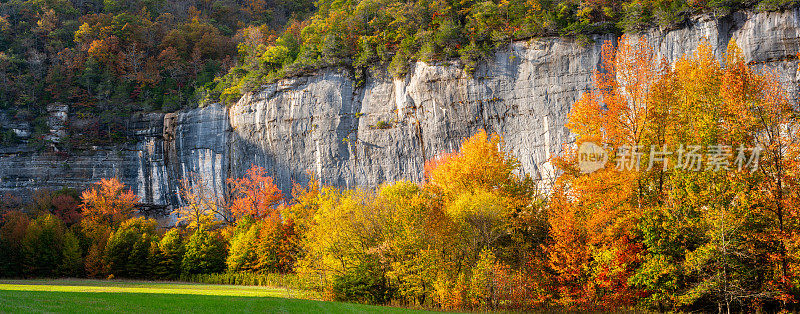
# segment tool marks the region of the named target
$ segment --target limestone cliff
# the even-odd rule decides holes
[[[440,153],[456,149],[461,139],[481,129],[503,134],[508,147],[521,161],[523,170],[535,178],[545,180],[552,176],[552,169],[547,160],[573,139],[564,125],[571,105],[590,84],[592,71],[601,63],[601,44],[615,36],[594,36],[594,44],[582,44],[565,38],[546,38],[514,43],[495,54],[492,60],[480,65],[473,76],[465,74],[457,64],[415,64],[403,79],[395,79],[379,74],[370,75],[360,87],[344,70],[327,69],[309,76],[286,79],[246,95],[230,108],[216,105],[168,114],[147,114],[135,117],[131,128],[136,144],[104,147],[67,156],[39,153],[22,146],[0,148],[0,192],[69,186],[81,188],[102,177],[118,175],[147,203],[173,205],[181,203],[176,193],[178,182],[193,172],[202,177],[208,189],[220,195],[224,194],[226,178],[240,176],[253,164],[265,167],[287,194],[293,182],[304,183],[311,172],[325,183],[345,187],[372,187],[386,181],[421,179],[424,161]],[[694,18],[681,29],[665,31],[654,29],[631,37],[645,36],[660,56],[673,61],[694,50],[703,41],[708,42],[720,57],[731,38],[737,41],[748,61],[760,68],[774,69],[793,97],[797,95],[797,54],[800,44],[800,10],[776,13],[739,12],[719,21],[705,16]],[[30,131],[22,126],[14,126],[20,135]],[[54,141],[62,130],[53,125]]]

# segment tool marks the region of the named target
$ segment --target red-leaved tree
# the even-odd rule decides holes
[[[280,189],[273,183],[273,179],[266,175],[265,168],[253,165],[247,172],[245,177],[237,179],[228,179],[231,186],[231,194],[230,211],[234,220],[248,215],[258,219],[278,214],[276,205],[280,203],[282,199],[282,194]]]

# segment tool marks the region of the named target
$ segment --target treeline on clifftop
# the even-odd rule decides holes
[[[420,61],[431,63],[458,60],[466,72],[472,73],[479,62],[489,59],[494,50],[506,46],[513,41],[545,36],[564,36],[588,43],[592,34],[635,32],[651,27],[670,29],[681,27],[688,18],[697,14],[709,14],[716,18],[723,18],[738,10],[753,9],[760,11],[782,10],[798,5],[796,0],[775,0],[754,1],[740,0],[697,0],[573,1],[543,0],[457,1],[321,0],[315,3],[317,11],[302,23],[292,24],[273,41],[245,43],[239,46],[240,58],[236,66],[224,76],[218,79],[215,90],[209,93],[213,99],[228,103],[235,102],[243,93],[282,77],[308,73],[323,67],[336,66],[350,69],[359,85],[370,70],[386,68],[391,75],[398,77],[406,74],[411,62]]]
[[[423,182],[387,182],[375,189],[340,189],[311,181],[293,188],[292,199],[286,202],[264,168],[253,166],[243,178],[228,179],[230,198],[210,194],[199,176],[183,182],[180,196],[186,205],[174,211],[181,224],[165,231],[152,220],[134,216],[136,196],[114,179],[103,180],[79,196],[75,191],[40,192],[24,213],[8,201],[0,226],[0,275],[16,277],[69,276],[180,279],[213,283],[280,284],[312,289],[331,300],[463,310],[525,310],[612,311],[639,309],[694,312],[797,311],[800,294],[800,140],[797,105],[771,73],[750,69],[733,41],[721,61],[716,59],[707,44],[671,65],[657,59],[645,41],[622,40],[616,45],[604,44],[602,69],[595,73],[592,87],[572,106],[567,126],[577,137],[576,146],[568,146],[550,162],[559,170],[546,193],[520,169],[520,162],[506,149],[502,136],[481,131],[463,140],[459,149],[426,161]],[[591,171],[584,171],[576,147],[589,143],[606,148],[610,161]],[[740,159],[737,151],[749,147],[748,158]]]
[[[46,105],[54,103],[70,104],[69,138],[61,148],[125,142],[131,113],[157,111],[170,112],[211,102],[233,103],[244,93],[282,77],[307,73],[323,67],[333,66],[349,68],[359,83],[371,68],[386,68],[394,76],[404,75],[413,61],[437,62],[458,59],[468,73],[495,49],[512,41],[541,36],[566,36],[588,41],[590,34],[635,31],[654,26],[668,29],[678,27],[692,14],[707,13],[720,18],[740,9],[781,10],[797,5],[795,0],[709,0],[563,1],[541,0],[468,1],[308,0],[254,0],[250,1],[206,0],[138,0],[134,1],[98,0],[14,0],[0,3],[0,108],[15,121],[30,123],[33,135],[27,141],[36,148],[45,148],[47,125]],[[0,129],[0,145],[19,144],[21,140],[9,129]]]

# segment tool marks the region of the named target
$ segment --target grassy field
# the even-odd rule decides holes
[[[162,312],[249,312],[294,313],[322,312],[327,313],[358,313],[367,312],[396,313],[419,312],[405,309],[303,299],[313,297],[311,293],[280,288],[157,282],[128,281],[77,280],[0,280],[0,312],[137,312],[141,313]]]

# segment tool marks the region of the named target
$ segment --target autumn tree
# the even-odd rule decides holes
[[[439,274],[439,269],[446,265],[441,265],[444,260],[440,254],[441,248],[446,247],[448,239],[438,236],[450,230],[440,219],[444,216],[440,207],[435,206],[435,203],[420,184],[406,181],[400,181],[390,184],[384,184],[379,189],[376,202],[385,212],[386,227],[384,231],[388,250],[386,254],[389,264],[387,275],[397,286],[399,297],[409,303],[422,305],[433,300],[435,293],[434,285]]]
[[[723,146],[731,147],[720,171],[715,171],[709,158],[701,173],[673,171],[665,181],[673,188],[664,202],[681,211],[691,210],[700,224],[698,231],[706,233],[694,242],[699,246],[688,246],[685,257],[687,268],[701,283],[679,294],[682,304],[695,304],[703,298],[710,298],[726,311],[745,307],[748,302],[776,302],[783,304],[790,299],[787,283],[792,276],[789,266],[791,262],[787,250],[788,236],[796,228],[790,192],[793,180],[790,169],[795,165],[784,157],[798,146],[791,136],[796,131],[795,112],[790,105],[783,89],[770,72],[759,72],[748,67],[736,43],[732,40],[725,54],[724,63],[717,62],[708,46],[702,45],[696,53],[677,62],[669,78],[663,81],[662,95],[673,105],[668,109],[676,120],[666,128],[669,139],[689,145],[706,145],[711,150]],[[772,276],[761,277],[754,274],[771,272]]]
[[[109,179],[102,179],[91,188],[83,192],[81,196],[82,201],[81,210],[83,217],[81,224],[83,231],[91,241],[85,262],[88,275],[95,276],[105,273],[107,269],[103,260],[103,256],[108,238],[116,227],[133,215],[138,198],[130,189],[126,190],[124,184],[114,177]]]
[[[538,254],[546,233],[540,197],[534,183],[527,175],[519,173],[519,162],[505,148],[502,138],[496,134],[489,136],[483,130],[473,136],[464,139],[458,151],[440,156],[426,163],[426,186],[435,202],[430,203],[427,212],[435,225],[427,227],[442,231],[436,237],[443,254],[437,257],[438,278],[434,286],[443,306],[456,308],[480,304],[490,307],[500,303],[499,294],[494,294],[489,303],[482,301],[470,291],[470,272],[466,270],[473,268],[480,258],[481,251],[492,251],[491,268],[523,267],[530,256]],[[483,274],[493,276],[501,273],[491,271]]]
[[[76,191],[74,194],[69,191],[63,191],[54,196],[52,201],[54,214],[69,226],[79,223],[82,217],[80,210],[80,202]]]
[[[125,185],[116,178],[102,179],[93,187],[83,192],[81,196],[82,202],[81,208],[84,219],[94,223],[115,227],[132,216],[135,211],[135,206],[139,199],[130,189],[125,190]]]
[[[259,224],[251,217],[244,217],[238,220],[229,241],[229,254],[226,260],[227,269],[232,272],[245,271],[258,271],[258,257],[257,253],[258,239],[260,228]]]
[[[554,162],[562,172],[556,182],[548,216],[551,240],[547,247],[549,266],[555,271],[558,290],[555,297],[555,302],[568,307],[593,308],[611,308],[634,300],[635,292],[627,282],[637,262],[638,246],[632,242],[635,236],[635,225],[652,194],[660,191],[650,186],[639,151],[646,145],[663,145],[663,137],[658,131],[659,108],[653,100],[657,82],[664,74],[664,66],[654,58],[652,50],[643,38],[636,40],[622,36],[616,48],[609,41],[603,45],[601,68],[594,73],[593,87],[573,105],[567,125],[577,136],[576,146],[590,143],[607,148],[612,161],[593,173],[583,174],[577,166],[576,152],[568,149],[563,157]]]
[[[245,177],[236,179],[229,179],[231,186],[231,192],[230,209],[231,215],[235,220],[247,215],[258,219],[266,217],[273,217],[279,215],[275,207],[283,198],[281,192],[273,182],[272,178],[267,176],[264,168],[257,166],[252,166],[247,172]]]
[[[58,217],[66,224],[70,226],[80,221],[82,217],[80,210],[80,195],[76,190],[64,188],[60,190],[54,191],[43,189],[35,191],[31,202],[26,207],[31,212],[42,214],[46,213],[50,213]]]
[[[535,188],[529,176],[516,174],[520,164],[510,152],[505,151],[502,138],[496,134],[489,136],[482,130],[471,137],[463,140],[459,151],[437,157],[426,164],[426,179],[435,191],[441,193],[445,211],[453,220],[470,230],[466,235],[471,243],[471,256],[475,257],[483,247],[493,245],[501,236],[508,236],[512,227],[510,223],[515,219],[532,213]]]
[[[310,178],[307,184],[303,185],[295,182],[292,188],[292,201],[283,213],[282,217],[285,217],[287,221],[291,221],[296,227],[299,233],[305,234],[313,223],[314,216],[318,210],[320,205],[319,200],[321,189],[321,185],[319,181],[313,174],[309,174]]]
[[[695,53],[682,58],[670,68],[655,60],[647,43],[622,37],[616,50],[609,43],[604,46],[604,66],[595,76],[594,87],[573,106],[567,126],[578,135],[576,146],[591,143],[604,147],[609,154],[609,163],[594,172],[584,173],[578,168],[576,151],[568,150],[556,163],[561,171],[550,204],[551,243],[547,246],[549,267],[556,272],[555,282],[559,292],[553,295],[555,302],[569,307],[608,308],[642,297],[643,303],[658,309],[703,307],[710,303],[724,310],[741,309],[754,302],[785,302],[790,299],[786,284],[791,276],[786,244],[795,224],[790,193],[785,193],[794,180],[791,169],[796,166],[785,157],[794,150],[794,114],[784,92],[769,73],[760,73],[748,67],[734,42],[730,44],[723,63],[716,59],[708,45],[701,45]],[[764,277],[755,274],[772,274]]]
[[[191,228],[197,228],[201,226],[209,226],[213,224],[218,217],[230,223],[232,219],[228,211],[228,207],[226,201],[226,197],[215,188],[223,189],[226,187],[215,187],[199,175],[195,173],[191,173],[188,178],[181,179],[179,190],[181,201],[184,205],[175,208],[173,212],[178,218],[176,224],[186,223]]]
[[[479,190],[496,191],[502,194],[512,196],[528,192],[523,188],[529,188],[520,184],[523,178],[518,177],[514,172],[519,166],[519,162],[510,153],[503,150],[503,140],[498,134],[487,135],[485,131],[481,130],[469,138],[465,138],[462,142],[458,152],[443,154],[426,163],[425,172],[428,182],[442,190],[443,194],[451,198],[459,194]]]
[[[383,218],[386,213],[381,207],[376,207],[374,195],[370,191],[358,190],[339,191],[331,187],[321,187],[315,202],[319,206],[307,231],[303,234],[301,250],[302,254],[296,265],[295,270],[310,286],[325,290],[332,294],[336,299],[369,302],[384,303],[390,300],[394,290],[387,278],[385,256],[386,256],[385,235],[386,222]]]
[[[297,260],[299,259],[301,251],[301,238],[296,226],[292,220],[281,220],[273,218],[262,219],[259,223],[261,226],[259,232],[256,253],[258,257],[257,262],[258,269],[263,272],[280,273],[289,273],[293,271]]]

